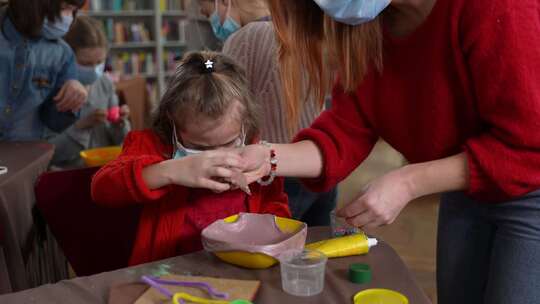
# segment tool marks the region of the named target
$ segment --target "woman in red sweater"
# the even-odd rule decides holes
[[[143,206],[132,254],[129,264],[134,265],[187,253],[202,249],[200,238],[201,230],[216,220],[241,212],[268,213],[286,217],[290,216],[286,197],[281,180],[276,180],[266,187],[256,183],[251,186],[251,196],[232,186],[233,175],[243,169],[242,159],[230,150],[242,146],[245,141],[254,142],[257,135],[256,105],[250,96],[245,73],[229,58],[212,52],[188,53],[179,66],[161,102],[154,118],[152,129],[129,133],[125,140],[122,155],[99,170],[92,180],[92,196],[97,203],[112,207],[139,204]]]
[[[442,191],[438,236],[437,274],[439,303],[540,303],[540,156],[540,2],[536,0],[354,0],[306,0],[288,1],[270,0],[272,16],[281,44],[281,69],[286,97],[293,117],[300,111],[303,75],[309,75],[308,87],[321,101],[332,81],[334,67],[340,79],[333,87],[333,105],[311,127],[300,132],[292,145],[271,145],[279,161],[274,175],[313,178],[306,182],[314,189],[325,191],[342,180],[364,160],[380,136],[407,157],[411,164],[374,180],[360,196],[338,212],[355,226],[370,228],[392,223],[404,206],[417,197]],[[252,180],[271,172],[267,147],[249,146],[243,152]]]

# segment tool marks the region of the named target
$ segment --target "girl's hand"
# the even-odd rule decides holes
[[[213,151],[208,151],[178,159],[175,159],[167,161],[167,175],[171,184],[181,185],[186,187],[197,188],[205,188],[217,192],[223,192],[231,189],[232,185],[228,182],[234,174],[234,170],[239,171],[243,170],[243,162],[239,154],[232,151],[215,150]]]
[[[337,215],[347,219],[348,223],[360,228],[373,228],[393,223],[396,218],[407,203],[416,198],[412,192],[406,167],[393,171],[371,182],[357,199],[352,202],[338,211]]]
[[[120,119],[119,121],[121,122],[128,119],[130,114],[130,109],[128,105],[126,104],[125,104],[120,107]]]
[[[246,177],[248,185],[267,175],[270,173],[270,149],[264,145],[258,144],[254,144],[238,149],[244,163],[245,163],[244,174]]]
[[[87,102],[88,92],[80,82],[76,80],[68,80],[63,86],[58,94],[54,98],[58,111],[63,112],[71,111],[76,112]]]
[[[79,129],[85,129],[92,128],[95,126],[106,122],[107,118],[107,111],[102,109],[97,109],[97,110],[80,119],[75,123],[75,127]]]

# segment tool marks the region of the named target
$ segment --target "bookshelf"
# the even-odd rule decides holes
[[[81,14],[95,18],[101,21],[110,43],[110,50],[107,65],[116,79],[124,79],[137,76],[145,78],[153,91],[156,100],[163,94],[167,79],[173,75],[176,64],[176,59],[182,56],[186,51],[204,49],[216,49],[220,47],[213,34],[206,18],[200,16],[197,1],[191,0],[88,0]]]

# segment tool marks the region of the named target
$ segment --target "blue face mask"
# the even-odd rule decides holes
[[[173,142],[175,149],[173,156],[173,159],[179,159],[184,157],[198,154],[205,151],[203,151],[192,149],[187,148],[182,145],[178,139],[174,122],[173,125]],[[245,146],[245,142],[246,134],[245,134],[243,126],[242,127],[241,132],[241,136],[237,139],[235,143],[235,147],[241,147]]]
[[[224,41],[232,34],[242,27],[229,16],[231,5],[231,0],[229,0],[229,3],[227,12],[227,16],[222,25],[218,12],[218,1],[216,0],[215,5],[216,8],[212,15],[211,15],[209,20],[213,31],[216,37],[222,41]]]
[[[84,85],[89,85],[93,84],[96,80],[103,76],[104,72],[105,64],[103,63],[96,66],[84,66],[77,64],[78,80]]]
[[[54,22],[49,21],[49,19],[45,18],[41,33],[44,38],[52,40],[56,40],[60,39],[67,34],[73,22],[74,17],[70,15],[68,16],[62,16]]]
[[[371,21],[377,17],[391,2],[391,0],[314,0],[325,13],[336,21],[350,25],[357,25]]]

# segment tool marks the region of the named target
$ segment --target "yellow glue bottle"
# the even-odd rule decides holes
[[[343,257],[355,255],[359,255],[368,253],[370,248],[377,245],[378,241],[376,238],[369,238],[363,233],[358,233],[356,234],[334,238],[313,243],[305,245],[306,249],[316,250],[322,252],[329,258]]]

